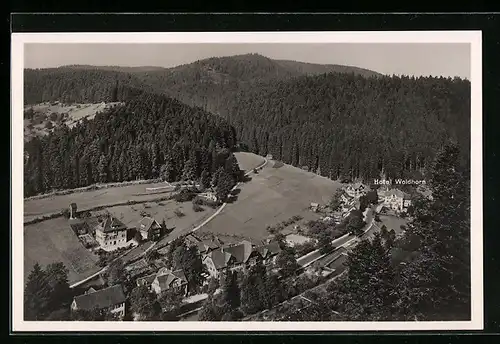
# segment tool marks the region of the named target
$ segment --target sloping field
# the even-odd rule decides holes
[[[97,256],[85,249],[69,226],[67,219],[61,218],[58,218],[31,225],[24,226],[24,275],[25,279],[29,274],[34,264],[37,262],[43,266],[55,262],[63,262],[69,271],[68,277],[70,284],[91,275],[101,269],[95,265],[98,259]]]
[[[234,153],[234,154],[238,162],[240,169],[245,171],[246,172],[263,164],[265,160],[264,158],[258,155],[252,153],[240,152],[239,152]]]
[[[165,186],[165,183],[153,183],[149,184],[138,184],[119,187],[113,187],[96,190],[80,192],[63,195],[55,195],[50,197],[38,199],[29,199],[24,201],[24,222],[46,214],[50,214],[61,210],[68,207],[73,202],[77,203],[78,211],[90,209],[94,207],[123,202],[128,200],[141,201],[146,201],[160,198],[164,196],[168,196],[171,192],[167,191],[162,192],[154,191],[148,192],[145,188],[152,188],[161,186]]]
[[[250,174],[252,180],[241,185],[237,200],[233,203],[226,206],[221,213],[199,231],[209,231],[214,233],[233,234],[244,236],[258,240],[266,237],[270,234],[266,230],[266,225],[274,225],[295,215],[302,215],[304,220],[319,219],[318,215],[309,210],[310,202],[323,203],[328,202],[340,184],[336,182],[303,170],[287,165],[277,168],[272,167],[274,163],[272,161],[257,174]]]

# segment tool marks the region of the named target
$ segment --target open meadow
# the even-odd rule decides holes
[[[256,174],[252,172],[249,176],[252,180],[242,184],[237,189],[237,200],[227,205],[220,214],[199,231],[226,234],[233,234],[246,237],[250,239],[262,240],[269,235],[266,229],[267,225],[275,225],[282,221],[290,219],[293,215],[301,215],[304,221],[318,219],[320,214],[313,213],[310,209],[310,202],[323,204],[328,202],[340,184],[331,180],[289,165],[283,165],[278,168],[274,168],[275,161],[270,161],[263,169]]]
[[[24,274],[25,280],[36,262],[43,266],[55,262],[63,262],[69,271],[68,277],[70,283],[80,280],[91,275],[101,269],[95,264],[99,258],[83,247],[83,246],[68,224],[68,220],[64,218],[56,218],[38,223],[24,226]]]
[[[156,191],[147,191],[146,188],[152,188],[167,185],[164,183],[151,183],[147,184],[135,184],[119,187],[112,187],[99,189],[90,191],[78,192],[62,195],[52,195],[46,198],[32,199],[24,199],[24,222],[28,221],[34,218],[60,211],[65,208],[69,207],[69,204],[76,203],[79,211],[89,210],[99,206],[110,205],[123,202],[130,200],[135,201],[148,201],[168,196],[172,193],[167,189]]]
[[[263,157],[252,153],[242,152],[235,152],[234,154],[238,162],[240,169],[246,172],[247,172],[263,164],[265,160]]]

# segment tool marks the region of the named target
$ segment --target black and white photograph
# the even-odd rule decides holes
[[[219,33],[13,34],[12,39],[12,244],[13,326],[25,331],[141,331],[319,330],[323,331],[483,329],[482,220],[481,33],[476,31],[421,32],[301,32]]]

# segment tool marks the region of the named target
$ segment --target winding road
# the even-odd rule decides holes
[[[93,274],[81,280],[70,285],[70,288],[78,287],[80,285],[93,279],[99,275],[105,272],[113,262],[121,258],[131,252],[129,251],[119,256],[112,261],[107,265],[100,270]],[[228,202],[225,202],[216,210],[217,211],[205,220],[199,225],[192,229],[191,232],[197,231],[208,223],[216,217],[224,209]],[[263,158],[264,162],[260,165],[251,169],[243,175],[247,176],[252,173],[254,169],[260,169],[266,166],[268,162],[268,158]],[[156,246],[156,242],[149,247],[142,253],[137,257],[142,257]],[[235,189],[244,183],[238,182],[231,190],[232,193]],[[176,237],[179,237],[183,232],[179,232]],[[169,242],[175,239],[176,238],[172,238]]]

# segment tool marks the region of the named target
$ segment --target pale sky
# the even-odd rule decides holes
[[[73,44],[61,43],[30,43],[25,45],[25,68],[44,68],[75,64],[103,66],[150,66],[171,67],[214,56],[227,56],[251,53],[257,53],[273,59],[281,59],[323,64],[336,64],[354,66],[369,69],[384,74],[393,75],[436,76],[470,78],[470,45],[463,43],[350,43],[323,43],[319,44],[289,43],[278,44],[274,43],[208,44],[199,43],[183,44],[141,44],[77,43]]]

